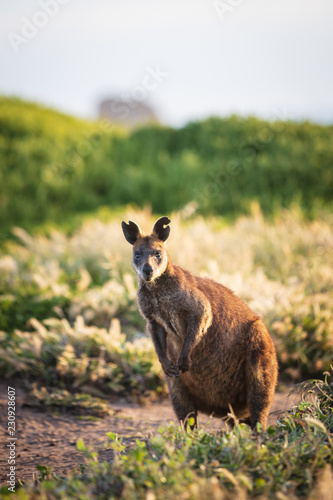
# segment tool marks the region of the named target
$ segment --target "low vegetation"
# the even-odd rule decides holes
[[[38,388],[35,382],[32,389],[23,406],[47,408],[54,413],[60,412],[69,412],[84,419],[96,419],[105,417],[114,413],[106,400],[86,394],[82,394],[78,393],[72,394],[67,390],[59,389],[52,392],[48,391],[45,387]]]
[[[332,446],[333,442],[333,391],[332,376],[327,372],[325,379],[308,383],[305,400],[278,421],[276,426],[271,426],[263,433],[259,425],[255,434],[244,424],[236,424],[233,430],[213,432],[203,428],[187,433],[172,423],[168,427],[160,428],[157,435],[148,437],[144,440],[137,439],[135,445],[127,449],[120,437],[111,432],[107,433],[108,441],[105,445],[114,451],[114,460],[110,463],[105,461],[100,463],[98,459],[98,451],[87,447],[82,439],[78,440],[77,447],[85,456],[86,466],[64,477],[55,476],[47,467],[39,467],[41,477],[37,482],[28,482],[11,497],[22,500],[50,498],[54,499],[81,498],[104,499],[115,498],[138,499],[169,499],[177,497],[184,500],[216,499],[220,500],[258,498],[263,499],[307,499],[330,498],[333,478],[332,470],[333,462]],[[317,399],[312,396],[313,388],[320,392]],[[4,499],[10,497],[3,488]]]
[[[75,380],[74,387],[97,386],[111,394],[126,394],[140,399],[143,395],[165,394],[164,380],[151,341],[144,332],[144,324],[137,310],[135,276],[130,264],[131,250],[123,239],[119,221],[134,217],[130,210],[105,223],[95,219],[89,220],[70,236],[61,231],[52,230],[49,235],[30,235],[22,229],[14,229],[17,242],[9,241],[0,258],[0,327],[1,332],[0,372],[3,377],[24,376],[31,380],[66,388]],[[329,368],[333,355],[333,319],[332,310],[333,270],[332,256],[333,236],[330,219],[308,222],[297,212],[281,211],[274,222],[267,222],[255,204],[252,216],[240,217],[233,226],[225,225],[223,219],[215,218],[208,219],[176,213],[172,215],[172,234],[168,242],[168,248],[173,261],[197,274],[210,276],[233,289],[256,311],[264,318],[274,338],[278,353],[281,375],[294,379],[318,375]],[[153,218],[149,212],[135,212],[136,217],[142,228],[151,228]]]
[[[49,319],[42,324],[34,319],[30,322],[33,327],[33,332],[15,332],[7,337],[3,335],[0,356],[1,371],[7,378],[21,376],[28,382],[38,381],[41,385],[58,386],[75,391],[79,390],[101,396],[109,395],[126,396],[136,400],[146,397],[154,398],[166,395],[165,383],[160,366],[154,352],[152,342],[146,337],[137,338],[127,341],[125,335],[120,332],[119,321],[114,319],[109,330],[85,325],[80,315],[72,328],[67,320]]]

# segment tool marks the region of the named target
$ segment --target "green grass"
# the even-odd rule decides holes
[[[10,498],[19,498],[23,500],[48,498],[57,499],[104,499],[115,498],[138,499],[169,499],[177,497],[183,499],[248,499],[252,498],[269,499],[305,499],[330,498],[332,479],[333,455],[332,451],[333,429],[332,411],[333,387],[331,375],[327,373],[325,380],[312,382],[308,390],[315,386],[319,392],[318,400],[311,400],[311,393],[296,407],[278,421],[276,426],[271,426],[263,433],[259,425],[254,435],[248,426],[237,423],[232,431],[211,432],[203,428],[187,433],[173,424],[159,429],[158,433],[143,440],[137,439],[135,445],[128,448],[122,443],[122,438],[111,432],[107,433],[108,440],[103,446],[113,450],[115,456],[112,462],[99,462],[97,450],[88,448],[80,437],[76,447],[84,454],[86,466],[64,477],[54,476],[49,468],[39,467],[40,479],[36,482],[27,482]],[[4,487],[3,498],[9,498]]]

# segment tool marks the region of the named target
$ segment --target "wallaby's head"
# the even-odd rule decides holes
[[[140,228],[135,222],[131,221],[127,224],[123,220],[122,225],[123,232],[126,239],[133,247],[132,265],[139,277],[148,282],[153,281],[163,274],[166,269],[168,261],[168,257],[164,242],[168,237],[171,229],[168,225],[171,220],[167,217],[162,217],[155,222],[153,227],[152,234],[148,236],[143,234]]]

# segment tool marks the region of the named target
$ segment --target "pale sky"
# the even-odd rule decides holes
[[[92,118],[97,116],[97,105],[101,98],[125,93],[138,96],[153,106],[162,122],[177,126],[212,114],[224,116],[233,113],[244,115],[252,114],[267,118],[283,114],[295,120],[307,118],[320,122],[333,123],[333,4],[332,0],[228,0],[222,1],[200,0],[16,0],[12,2],[2,2],[0,9],[0,94],[14,95],[39,102],[77,116]]]

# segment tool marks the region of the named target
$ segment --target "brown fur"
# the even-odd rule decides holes
[[[273,399],[277,379],[278,367],[273,341],[262,320],[239,298],[232,291],[211,279],[197,277],[171,262],[164,243],[170,233],[169,218],[163,217],[155,223],[152,235],[146,237],[134,222],[122,223],[125,238],[133,245],[133,266],[139,276],[138,299],[139,310],[145,319],[160,362],[165,373],[174,410],[179,420],[185,423],[189,415],[194,416],[196,421],[198,411],[220,417],[226,416],[230,411],[230,405],[238,419],[248,422],[254,429],[258,421],[265,428],[270,405]]]

